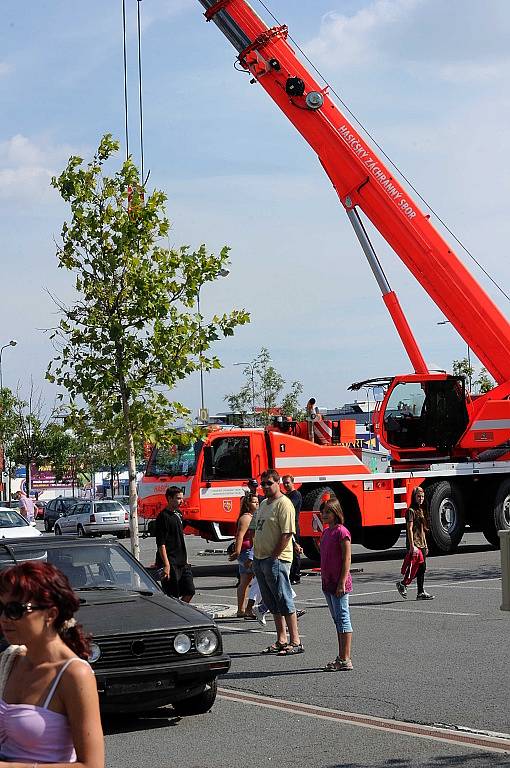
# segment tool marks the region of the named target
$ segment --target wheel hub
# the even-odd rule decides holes
[[[453,499],[447,498],[440,503],[439,514],[441,526],[445,532],[449,534],[455,527],[457,520],[457,512]]]

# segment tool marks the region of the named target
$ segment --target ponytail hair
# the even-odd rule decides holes
[[[66,575],[52,564],[39,561],[27,561],[8,568],[0,572],[0,592],[9,592],[23,603],[32,601],[42,608],[56,607],[58,613],[54,623],[54,628],[64,642],[79,658],[89,659],[91,637],[86,635],[81,624],[77,623],[74,614],[78,611],[80,604],[79,599],[73,590]]]

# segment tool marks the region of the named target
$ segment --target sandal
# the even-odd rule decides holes
[[[244,618],[245,616],[245,612],[241,611],[237,611],[236,616],[238,618]]]
[[[353,665],[351,659],[342,660],[338,658],[333,662],[328,663],[324,669],[328,671],[349,671],[353,670]]]
[[[299,654],[304,653],[304,647],[300,642],[299,644],[287,644],[279,651],[278,655],[283,656]]]
[[[271,654],[279,654],[283,649],[287,647],[288,644],[277,641],[272,644],[265,649],[260,652],[264,655]]]

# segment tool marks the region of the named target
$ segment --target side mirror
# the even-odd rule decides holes
[[[215,468],[213,464],[213,451],[211,446],[204,446],[203,451],[203,480],[208,481],[214,479],[215,473]]]

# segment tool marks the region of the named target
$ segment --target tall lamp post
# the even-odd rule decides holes
[[[255,424],[255,392],[254,369],[254,364],[249,362],[236,362],[232,365],[237,366],[244,366],[250,369],[250,373],[252,394],[252,414],[253,424]]]
[[[204,391],[203,370],[203,363],[201,358],[200,360],[200,408],[202,415],[205,411]],[[199,316],[199,329],[201,332],[201,322],[202,320],[200,312],[200,292],[203,284],[201,282],[198,287],[197,294],[197,312]],[[218,276],[222,277],[226,277],[230,274],[230,270],[226,268],[223,268],[218,271]],[[200,357],[202,357],[202,346],[200,349]],[[203,420],[201,417],[201,421]]]
[[[17,345],[17,341],[15,340],[9,340],[11,341],[7,344],[0,347],[0,390],[4,389],[3,388],[2,366],[2,356],[3,350],[11,346],[13,347]]]
[[[471,352],[469,344],[467,344],[467,355],[468,367],[471,372]],[[442,325],[451,324],[451,321],[447,320],[443,320],[445,321],[441,321],[437,322],[437,325]],[[471,392],[472,384],[472,379],[471,374],[470,372],[469,379],[469,386]]]

